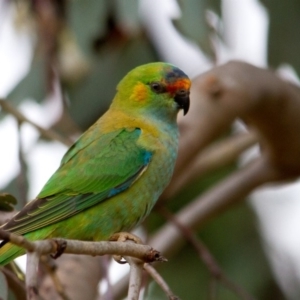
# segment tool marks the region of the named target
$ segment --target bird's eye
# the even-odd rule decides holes
[[[158,94],[160,93],[164,93],[166,91],[165,87],[162,83],[158,82],[153,82],[149,84],[151,85],[150,86],[152,90],[152,91]]]

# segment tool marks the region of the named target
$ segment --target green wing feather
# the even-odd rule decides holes
[[[83,135],[69,150],[63,158],[60,167],[52,176],[46,184],[37,198],[29,203],[26,207],[2,228],[19,234],[24,234],[70,217],[107,199],[127,189],[144,171],[147,167],[151,159],[152,153],[141,147],[136,143],[142,131],[138,128],[130,130],[124,129],[101,135],[93,139],[90,135]]]

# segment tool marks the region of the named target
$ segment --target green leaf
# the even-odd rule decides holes
[[[12,211],[14,210],[14,206],[17,204],[17,200],[13,195],[6,193],[0,193],[0,211]]]

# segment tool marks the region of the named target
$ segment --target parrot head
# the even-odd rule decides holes
[[[155,115],[161,118],[175,119],[179,110],[182,109],[185,115],[188,111],[190,102],[189,97],[191,82],[187,75],[178,68],[170,64],[161,62],[147,64],[137,67],[131,71],[122,79],[117,88],[117,93],[112,105],[112,106],[116,106],[139,113],[145,113]]]

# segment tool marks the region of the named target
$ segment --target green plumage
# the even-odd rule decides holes
[[[114,233],[130,229],[141,221],[150,211],[170,179],[172,174],[177,153],[178,133],[176,122],[176,117],[178,110],[186,105],[190,83],[186,75],[176,67],[163,63],[154,63],[139,67],[130,72],[120,83],[116,96],[109,110],[93,126],[88,129],[68,151],[64,156],[58,169],[51,177],[35,200],[32,201],[11,220],[3,226],[3,229],[22,235],[31,240],[59,237],[84,240],[106,240]],[[0,264],[5,264],[16,257],[24,253],[22,249],[7,243],[0,250]],[[161,84],[161,91],[157,88],[156,84]]]

